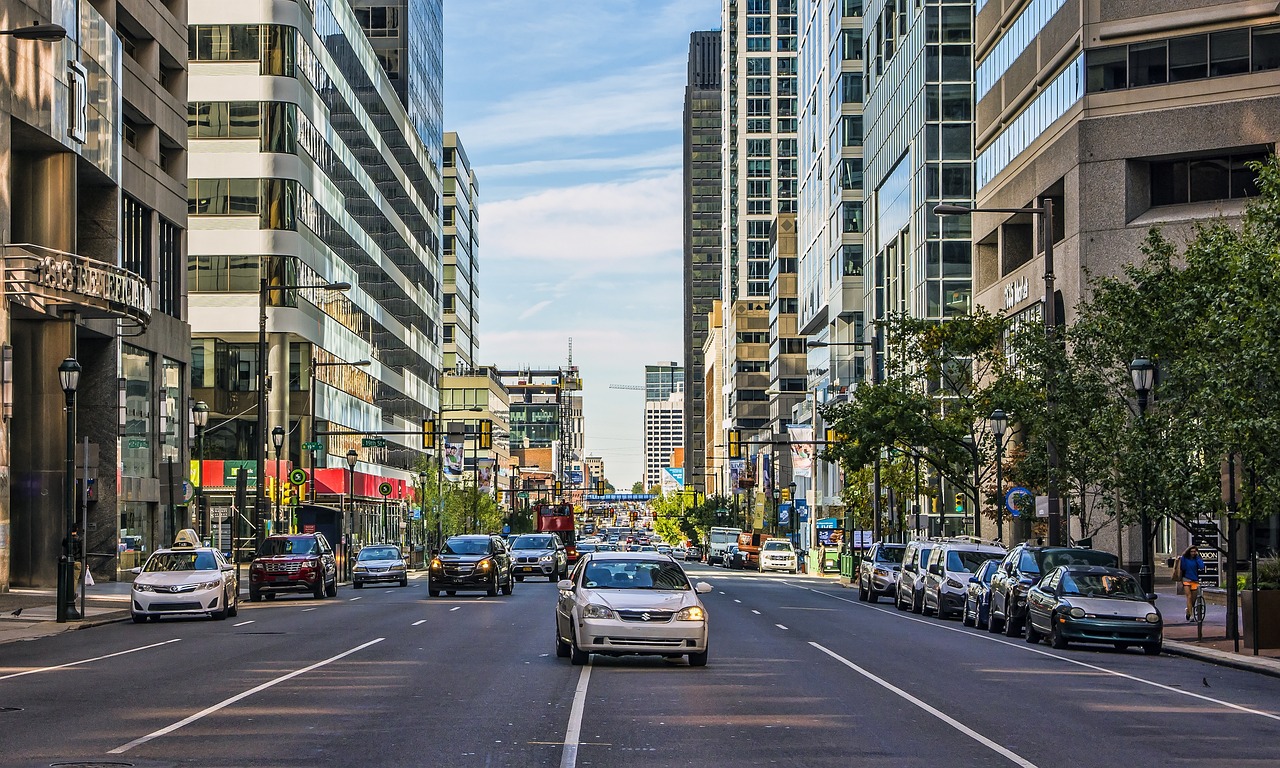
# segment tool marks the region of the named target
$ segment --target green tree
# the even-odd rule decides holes
[[[632,485],[631,493],[636,494],[640,494],[644,493],[644,486],[643,481],[637,481]]]

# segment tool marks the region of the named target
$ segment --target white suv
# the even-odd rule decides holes
[[[1006,553],[1002,547],[964,537],[937,542],[929,556],[923,576],[922,614],[936,613],[939,618],[963,614],[969,581],[979,570],[986,560],[1002,558]]]
[[[770,538],[761,543],[758,570],[762,572],[773,570],[788,571],[793,574],[797,573],[798,569],[797,555],[789,540],[778,538]]]

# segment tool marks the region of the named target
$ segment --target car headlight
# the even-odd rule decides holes
[[[1086,612],[1081,608],[1077,607],[1073,607],[1067,612],[1071,617],[1076,619],[1085,618]]]
[[[954,589],[964,589],[964,585],[954,579],[948,578],[946,581],[946,585]]]
[[[551,562],[555,559],[553,555],[549,554],[545,554],[539,558],[540,562]]]
[[[145,584],[140,584],[136,582],[132,585],[134,590],[140,592],[151,592],[155,590],[152,586]]]
[[[367,572],[368,569],[367,566],[361,565],[357,565],[353,568],[354,572]]]
[[[1161,617],[1159,613],[1155,612],[1150,612],[1145,616],[1146,621],[1153,624],[1161,622]]]
[[[206,582],[199,584],[197,588],[203,590],[217,589],[223,587],[223,581],[220,579]]]
[[[433,558],[430,564],[430,568],[433,570],[440,570],[443,566],[442,561],[437,558]]]
[[[610,619],[615,618],[614,612],[606,606],[595,604],[588,604],[583,610],[583,619]]]
[[[701,606],[688,606],[677,612],[674,617],[676,621],[703,621],[707,618],[705,612]]]
[[[482,560],[478,563],[478,567],[483,570],[488,570],[492,565],[492,561],[487,559]]]

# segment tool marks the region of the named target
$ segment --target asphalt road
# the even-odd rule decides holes
[[[589,667],[574,667],[553,655],[554,584],[525,581],[511,597],[427,598],[421,580],[401,588],[341,589],[337,599],[289,598],[243,606],[237,619],[109,625],[0,647],[0,766],[48,766],[59,763],[153,766],[849,766],[1274,766],[1280,737],[1280,680],[1181,658],[1102,650],[1048,648],[856,601],[856,593],[826,580],[748,574],[691,566],[716,586],[705,598],[712,624],[710,664],[700,669],[658,658],[593,658]]]

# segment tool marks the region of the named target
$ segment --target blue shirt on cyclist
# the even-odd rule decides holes
[[[1185,583],[1199,583],[1200,577],[1205,568],[1205,564],[1195,548],[1191,546],[1179,559],[1179,563],[1180,579]]]

